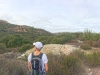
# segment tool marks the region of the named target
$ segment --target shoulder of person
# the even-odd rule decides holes
[[[43,57],[47,57],[48,56],[44,53],[43,52]]]
[[[42,52],[41,51],[42,55],[46,55],[46,54]]]
[[[32,55],[32,54],[31,52],[28,56],[28,57]]]

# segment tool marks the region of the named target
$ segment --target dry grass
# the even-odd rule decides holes
[[[83,64],[87,62],[88,63],[91,65],[96,65],[100,65],[100,63],[97,62],[100,62],[100,53],[97,52],[97,53],[91,55],[85,54],[84,54],[83,50],[82,52],[80,51],[76,51],[72,53],[71,54],[66,56],[67,55],[62,54],[64,55],[57,55],[51,54],[47,54],[49,61],[49,71],[47,75],[87,75],[82,73],[85,73],[85,71],[83,67]],[[20,54],[16,53],[8,53],[6,54],[0,55],[0,75],[28,75],[27,62],[26,60],[18,60],[17,61],[16,56]],[[92,61],[93,60],[95,59],[95,61]],[[91,64],[89,63],[91,62]]]
[[[23,61],[10,58],[6,58],[2,56],[0,56],[0,75],[27,75],[27,65],[26,61]]]

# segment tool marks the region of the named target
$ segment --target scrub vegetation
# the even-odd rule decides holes
[[[5,21],[0,21],[0,75],[28,75],[27,62],[27,60],[19,60],[15,58],[12,57],[16,56],[16,54],[10,55],[10,57],[6,54],[4,53],[14,52],[18,54],[23,53],[27,50],[32,48],[32,43],[36,41],[41,41],[44,45],[47,44],[73,44],[79,47],[83,50],[76,50],[69,55],[63,55],[65,54],[59,55],[47,54],[49,61],[49,71],[47,75],[86,75],[85,72],[84,65],[90,66],[93,67],[100,66],[100,52],[95,50],[94,48],[98,48],[100,51],[100,33],[95,33],[89,30],[88,29],[83,32],[76,32],[70,33],[72,32],[55,33],[51,33],[43,29],[39,29],[32,27],[22,25],[24,26],[22,26],[11,24]],[[93,51],[92,53],[86,54],[85,51]],[[81,41],[79,44],[78,40]]]

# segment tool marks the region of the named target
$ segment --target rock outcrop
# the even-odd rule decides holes
[[[80,49],[74,46],[75,45],[71,45],[63,44],[65,45],[59,44],[46,44],[48,45],[44,45],[41,51],[46,54],[51,53],[58,55],[63,54],[67,55],[71,53],[72,52],[74,51],[72,50],[76,50]],[[29,49],[31,50],[27,50],[26,53],[21,56],[17,57],[19,58],[23,58],[23,59],[27,57],[28,55],[34,51],[34,49]]]

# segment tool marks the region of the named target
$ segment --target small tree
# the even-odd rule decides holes
[[[3,53],[6,49],[6,45],[4,43],[0,43],[0,53]]]
[[[25,44],[21,46],[19,50],[20,52],[24,52],[29,49],[33,48],[33,45],[29,44]]]
[[[5,50],[6,49],[6,45],[4,43],[0,43],[0,49]]]
[[[88,44],[82,44],[80,47],[85,50],[91,50],[93,48]]]

